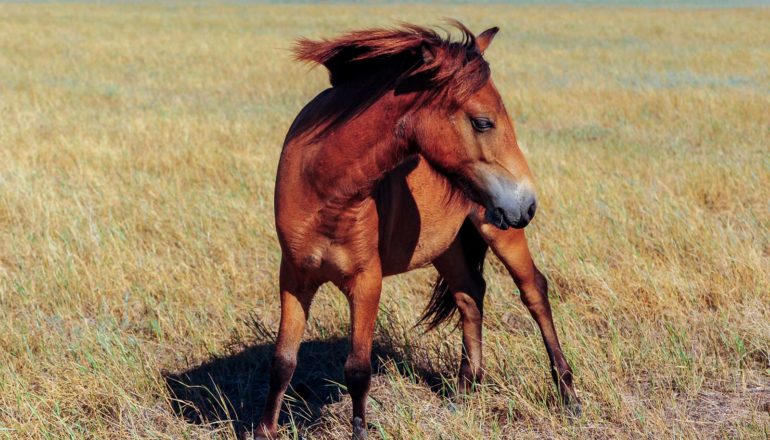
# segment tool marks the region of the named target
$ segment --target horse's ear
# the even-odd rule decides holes
[[[420,48],[423,61],[424,64],[430,64],[434,61],[436,56],[435,51],[436,49],[427,44],[422,44]]]
[[[483,53],[489,46],[497,33],[500,29],[497,27],[493,27],[486,30],[480,34],[476,38],[476,45],[479,53]]]

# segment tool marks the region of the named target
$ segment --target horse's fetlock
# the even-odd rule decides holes
[[[277,426],[273,425],[269,426],[264,424],[260,424],[252,433],[252,437],[256,440],[267,440],[274,439],[278,438],[277,431]]]
[[[345,364],[345,380],[351,394],[363,392],[368,388],[370,382],[372,370],[370,359],[364,359],[350,356]]]
[[[367,427],[365,422],[363,418],[359,417],[354,417],[352,421],[352,427],[353,431],[352,440],[364,440],[368,438]]]
[[[352,383],[357,383],[369,380],[371,375],[371,368],[346,368],[345,373],[346,381]]]
[[[460,368],[460,376],[464,379],[471,383],[479,383],[483,380],[484,374],[483,368],[472,368],[470,364],[466,363],[463,363]]]

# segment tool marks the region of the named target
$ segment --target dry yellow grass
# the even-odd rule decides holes
[[[440,391],[454,383],[461,337],[451,327],[425,336],[411,327],[428,294],[433,273],[430,269],[386,280],[377,335],[378,368],[370,404],[374,438],[680,438],[713,437],[766,438],[770,433],[770,33],[768,9],[679,10],[480,6],[281,6],[0,5],[0,438],[230,438],[256,419],[264,390],[271,337],[278,316],[276,268],[280,257],[272,217],[273,176],[283,137],[295,113],[325,85],[325,73],[292,63],[287,49],[296,36],[327,36],[355,27],[392,24],[395,18],[430,25],[449,15],[478,31],[497,24],[503,29],[488,53],[495,80],[514,118],[539,186],[541,209],[528,231],[537,261],[551,281],[554,313],[585,409],[582,418],[570,421],[560,413],[538,331],[517,298],[514,285],[495,262],[487,267],[489,290],[485,330],[488,379],[478,393],[454,405]],[[349,401],[339,397],[347,321],[346,303],[338,292],[326,287],[316,301],[284,427],[288,436],[347,438]]]

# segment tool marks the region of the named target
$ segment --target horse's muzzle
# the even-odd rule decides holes
[[[536,213],[537,207],[535,192],[531,183],[527,177],[517,178],[502,167],[495,167],[485,166],[475,168],[475,183],[473,187],[476,201],[486,208],[485,216],[487,221],[498,228],[505,230],[512,227],[518,229],[526,227],[531,221]]]
[[[500,229],[505,230],[511,227],[516,229],[520,229],[526,227],[530,223],[534,216],[537,208],[537,203],[535,197],[530,194],[526,199],[508,206],[505,208],[501,206],[488,207],[486,210],[486,220]]]

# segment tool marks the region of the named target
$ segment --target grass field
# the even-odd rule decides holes
[[[273,333],[278,324],[277,271],[280,254],[274,232],[272,201],[275,168],[285,132],[298,110],[326,85],[326,72],[293,63],[288,49],[297,36],[331,36],[343,30],[404,20],[433,25],[446,16],[459,18],[477,32],[497,24],[503,29],[486,55],[538,181],[540,209],[528,231],[536,260],[549,279],[556,322],[584,404],[584,416],[572,421],[561,413],[538,330],[520,302],[514,285],[495,260],[486,269],[489,288],[485,326],[487,380],[476,394],[456,404],[444,396],[456,379],[461,334],[451,327],[426,335],[412,327],[431,290],[432,268],[386,280],[376,339],[376,369],[370,405],[372,437],[394,439],[540,438],[766,438],[770,433],[770,20],[770,9],[633,9],[485,6],[198,6],[2,4],[0,8],[0,438],[232,438],[257,420],[265,391]],[[317,297],[283,426],[288,437],[348,438],[349,401],[342,385],[342,364],[346,355],[347,305],[342,295],[327,285]]]

